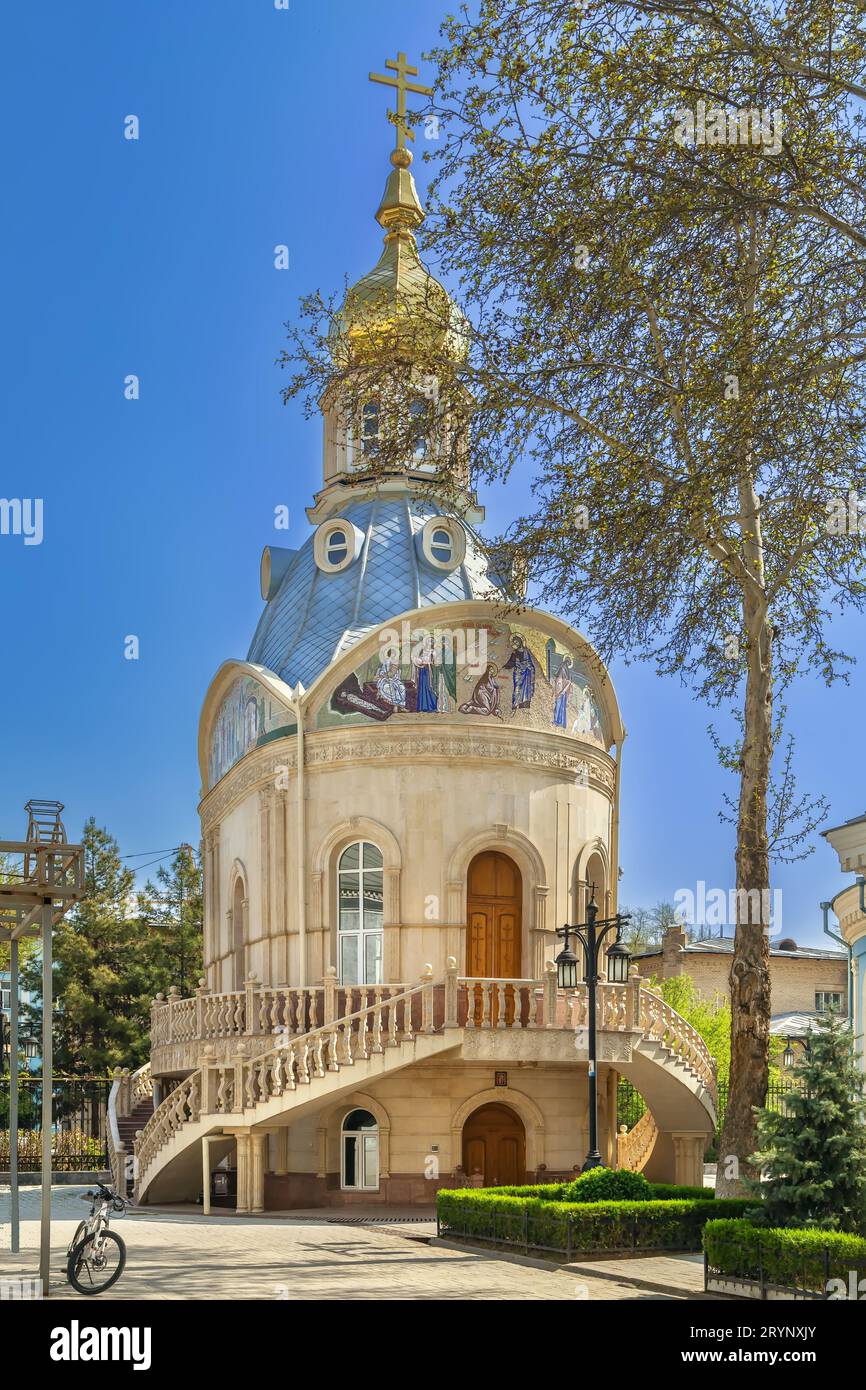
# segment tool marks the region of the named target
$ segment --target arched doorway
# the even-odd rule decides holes
[[[520,871],[514,861],[500,851],[486,851],[474,857],[469,866],[467,880],[467,976],[481,978],[521,978],[522,882]]]
[[[464,1173],[471,1178],[480,1174],[486,1187],[523,1184],[526,1178],[525,1133],[522,1121],[510,1108],[501,1104],[487,1104],[475,1111],[464,1124],[462,1140],[462,1159]]]

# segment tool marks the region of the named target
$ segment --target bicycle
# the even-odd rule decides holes
[[[124,1241],[109,1228],[110,1213],[123,1213],[128,1205],[127,1201],[100,1182],[98,1190],[80,1194],[82,1200],[91,1202],[90,1216],[78,1225],[67,1252],[67,1279],[74,1289],[84,1295],[92,1295],[106,1291],[118,1280],[124,1269],[126,1261],[126,1247]]]

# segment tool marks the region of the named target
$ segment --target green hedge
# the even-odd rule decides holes
[[[482,1189],[485,1193],[522,1197],[536,1197],[549,1201],[569,1200],[566,1196],[567,1189],[575,1187],[574,1183],[561,1182],[553,1184],[493,1187]],[[647,1200],[654,1200],[658,1201],[695,1199],[700,1200],[714,1200],[714,1192],[712,1188],[694,1186],[658,1183],[648,1183]],[[463,1191],[475,1191],[479,1189],[463,1189]]]
[[[571,1202],[545,1199],[516,1190],[515,1196],[492,1189],[442,1190],[436,1195],[440,1234],[472,1237],[485,1243],[576,1254],[607,1250],[614,1251],[663,1249],[700,1250],[702,1229],[713,1217],[741,1217],[756,1205],[753,1199],[701,1199],[633,1201]]]
[[[855,1270],[859,1279],[866,1274],[866,1239],[853,1235],[814,1228],[787,1229],[758,1227],[743,1219],[708,1221],[704,1229],[703,1244],[709,1266],[720,1274],[820,1293],[826,1292],[827,1279],[841,1279],[847,1289],[851,1269]]]

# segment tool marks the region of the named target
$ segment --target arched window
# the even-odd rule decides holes
[[[367,841],[359,841],[348,846],[340,856],[337,875],[338,917],[338,954],[340,981],[344,986],[381,983],[383,976],[383,856],[377,846]]]
[[[453,552],[453,539],[449,530],[444,528],[437,528],[432,531],[430,542],[430,548],[432,556],[441,563],[450,563]]]
[[[427,455],[428,449],[428,438],[430,423],[430,409],[429,404],[424,398],[415,398],[409,405],[413,438],[413,460],[417,463],[423,463]]]
[[[367,1110],[357,1109],[348,1113],[344,1120],[341,1133],[342,1185],[343,1189],[362,1190],[379,1190],[379,1135],[377,1121]]]
[[[362,451],[365,456],[374,456],[378,449],[380,421],[380,409],[378,400],[370,400],[363,405],[361,415],[361,443]]]

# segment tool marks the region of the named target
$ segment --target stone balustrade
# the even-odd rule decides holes
[[[373,985],[346,987],[338,985],[334,968],[327,972],[322,985],[310,987],[266,987],[260,985],[255,975],[250,975],[241,991],[211,993],[201,980],[193,998],[181,998],[176,988],[170,989],[168,998],[158,993],[151,1009],[151,1048],[189,1042],[289,1033],[300,1036],[351,1012],[354,1007],[361,1008],[386,1000],[410,988],[407,984]]]
[[[202,986],[192,1000],[157,1001],[156,1008],[167,1039],[175,1027],[188,1031],[193,1012],[199,1041],[198,1067],[163,1100],[135,1142],[139,1176],[159,1151],[186,1122],[203,1117],[246,1116],[257,1107],[387,1050],[411,1044],[418,1034],[446,1033],[450,1030],[491,1030],[496,1034],[552,1029],[578,1032],[588,1024],[587,985],[568,991],[558,990],[555,965],[548,964],[543,981],[462,977],[452,956],[442,980],[436,982],[430,965],[415,986],[379,985],[339,988],[332,970],[319,989],[264,989],[250,976],[242,994],[208,996]],[[651,1039],[673,1060],[684,1065],[715,1098],[715,1068],[707,1047],[695,1030],[638,977],[624,984],[599,983],[597,990],[598,1031],[631,1033]],[[649,1119],[623,1138],[623,1166],[633,1166],[643,1159],[642,1144],[652,1146]],[[225,1028],[235,1043],[232,1053],[217,1050]],[[269,1048],[261,1049],[264,1028],[277,1038]]]
[[[658,1129],[651,1111],[646,1110],[630,1131],[625,1125],[620,1126],[616,1144],[616,1167],[622,1169],[627,1169],[638,1172],[643,1169],[655,1145]]]

